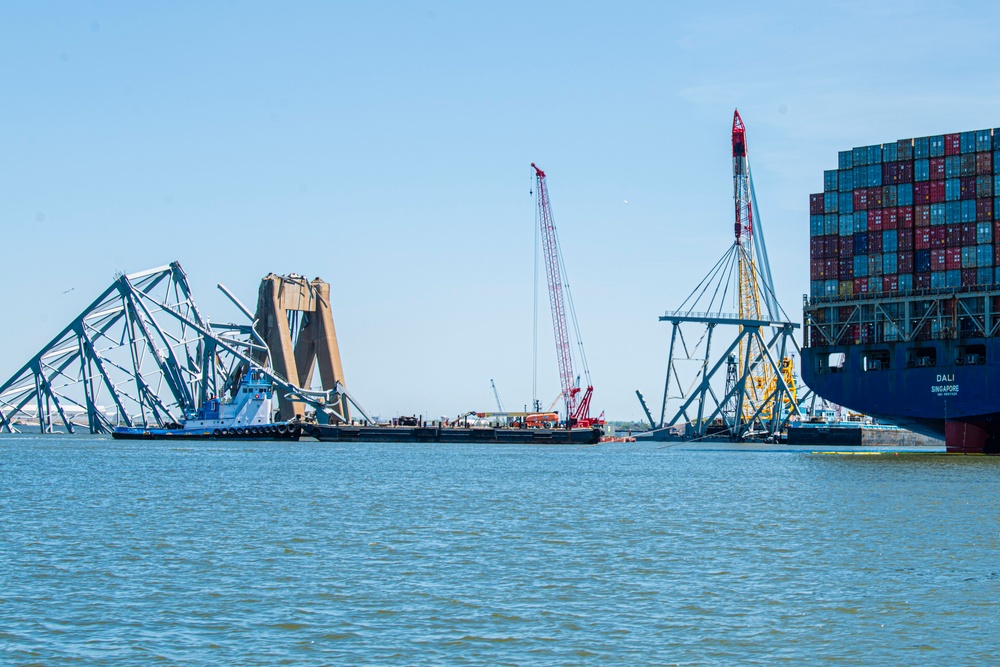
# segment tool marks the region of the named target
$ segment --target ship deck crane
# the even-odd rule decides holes
[[[550,205],[545,172],[532,163],[535,172],[539,226],[552,317],[562,396],[564,401],[568,426],[587,426],[602,423],[601,418],[593,419],[589,414],[593,388],[569,286],[565,278],[565,269]],[[581,391],[579,380],[575,376],[567,313],[572,320],[587,388],[578,396]]]

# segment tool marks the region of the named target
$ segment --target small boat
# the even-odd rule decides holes
[[[181,424],[159,427],[141,426],[133,427],[125,426],[116,428],[112,433],[114,439],[237,439],[298,440],[302,431],[301,425],[298,421],[282,422],[271,422],[274,387],[267,374],[259,370],[251,370],[242,377],[236,394],[227,399],[212,397],[199,409],[189,414]]]

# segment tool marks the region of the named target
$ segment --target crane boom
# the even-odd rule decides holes
[[[537,198],[540,230],[555,340],[561,390],[565,402],[568,420],[576,411],[576,395],[580,388],[574,386],[574,374],[566,311],[566,305],[563,288],[563,281],[556,232],[552,217],[547,188],[545,172],[532,163],[537,179]]]

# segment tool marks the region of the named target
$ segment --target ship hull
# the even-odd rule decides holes
[[[807,385],[826,400],[922,434],[945,440],[947,451],[958,453],[1000,453],[1000,363],[1000,338],[979,338],[851,345],[813,346],[802,349],[802,376]],[[977,363],[961,363],[964,351],[973,348],[985,351]],[[884,359],[879,368],[866,370],[866,359]],[[831,355],[844,355],[842,367],[830,366]]]
[[[113,439],[134,440],[288,440],[297,441],[301,435],[301,427],[296,424],[265,424],[243,428],[179,428],[175,429],[134,427],[118,427],[112,433]]]

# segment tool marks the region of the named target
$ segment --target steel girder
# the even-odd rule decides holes
[[[0,387],[0,432],[15,432],[36,428],[43,433],[59,432],[74,433],[82,429],[92,433],[108,433],[117,425],[159,426],[180,421],[210,395],[218,395],[231,381],[242,360],[224,349],[247,337],[240,331],[246,327],[220,327],[217,334],[199,313],[185,275],[178,262],[170,265],[119,277],[76,318]]]

